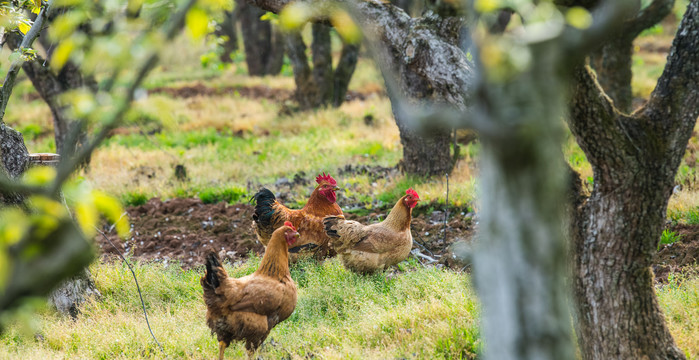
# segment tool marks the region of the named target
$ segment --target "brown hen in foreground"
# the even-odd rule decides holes
[[[301,209],[290,209],[278,202],[270,190],[263,188],[252,197],[256,204],[253,216],[253,228],[262,244],[267,245],[271,234],[286,221],[290,221],[300,231],[300,238],[288,251],[293,254],[302,253],[314,253],[318,259],[335,255],[329,244],[330,240],[325,233],[323,227],[323,217],[330,215],[343,215],[342,210],[336,202],[337,181],[324,173],[315,178],[318,185],[314,190],[305,206]]]
[[[368,273],[385,269],[404,260],[409,256],[412,246],[412,237],[410,229],[412,209],[420,199],[417,193],[412,189],[408,189],[405,195],[397,202],[384,221],[370,225],[364,225],[358,222],[334,216],[328,216],[323,221],[327,235],[332,238],[332,245],[346,268],[359,273]]]
[[[250,275],[239,278],[230,278],[222,266],[217,255],[212,252],[207,256],[206,273],[200,281],[204,291],[204,298],[207,308],[207,323],[212,332],[216,334],[219,342],[219,359],[223,359],[224,352],[232,340],[244,340],[249,356],[262,344],[273,327],[290,316],[295,309],[297,297],[297,288],[290,275],[288,264],[288,247],[294,243],[299,235],[291,223],[287,222],[282,227],[273,232],[266,251],[256,272]]]

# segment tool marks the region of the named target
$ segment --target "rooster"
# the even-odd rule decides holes
[[[219,341],[219,359],[223,359],[224,352],[232,340],[244,340],[249,355],[253,354],[266,338],[273,327],[288,318],[296,308],[297,288],[291,277],[288,264],[288,247],[293,245],[300,235],[289,221],[273,232],[261,262],[256,272],[250,275],[239,278],[230,278],[222,266],[217,254],[212,252],[207,256],[206,273],[200,280],[204,293],[204,298],[207,308],[207,324]]]
[[[291,210],[277,201],[273,193],[269,189],[264,188],[254,195],[253,199],[256,204],[253,216],[253,228],[262,244],[267,245],[271,233],[286,221],[290,222],[299,229],[300,237],[294,246],[289,249],[290,253],[313,252],[320,258],[334,255],[329,244],[329,239],[323,229],[323,218],[329,215],[342,216],[343,212],[336,202],[337,198],[335,191],[338,189],[336,180],[329,175],[323,173],[316,178],[317,185],[305,206],[299,210]]]
[[[404,260],[409,256],[412,246],[412,237],[410,227],[412,210],[420,199],[416,192],[411,188],[406,191],[406,195],[400,198],[383,222],[370,225],[364,225],[358,222],[349,220],[336,216],[325,217],[323,221],[326,234],[330,237],[334,248],[346,268],[359,273],[369,273],[385,269]]]

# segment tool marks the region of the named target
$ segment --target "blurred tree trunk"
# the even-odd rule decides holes
[[[313,38],[311,48],[313,68],[309,64],[309,60],[306,55],[307,47],[299,31],[286,34],[287,53],[294,71],[295,82],[297,87],[295,97],[301,109],[308,109],[326,105],[340,106],[344,102],[347,92],[348,86],[355,69],[358,57],[359,45],[350,44],[343,41],[343,49],[334,72],[331,46],[330,27],[324,24],[312,23],[312,34]]]
[[[632,105],[633,98],[631,86],[632,76],[633,41],[642,31],[655,25],[670,13],[674,4],[675,0],[654,0],[649,6],[632,18],[625,21],[622,28],[610,37],[608,41],[591,55],[591,64],[597,73],[599,83],[607,94],[614,102],[614,106],[622,112],[629,113],[633,110]]]
[[[593,75],[585,67],[577,70],[570,109],[569,126],[587,157],[594,171],[594,189],[589,198],[578,210],[577,221],[573,224],[575,289],[578,305],[578,330],[583,359],[684,359],[684,354],[677,347],[666,325],[654,292],[651,259],[657,250],[676,173],[699,114],[699,31],[699,0],[692,0],[675,37],[666,66],[648,103],[631,115],[620,113],[606,96],[602,95]]]
[[[28,167],[29,154],[24,142],[22,134],[8,126],[0,118],[0,160],[1,162],[0,171],[12,179],[17,179],[24,171]],[[12,192],[0,191],[0,209],[5,205],[14,205],[22,203],[24,198],[21,194]]]
[[[56,151],[64,157],[69,157],[87,141],[87,134],[82,122],[76,120],[70,117],[67,104],[63,103],[61,96],[68,92],[80,89],[86,89],[95,93],[97,85],[92,77],[83,76],[77,65],[70,61],[56,74],[48,65],[48,61],[37,55],[34,59],[26,62],[22,65],[22,69],[29,78],[39,94],[49,107],[53,116]],[[8,36],[7,45],[14,50],[19,46],[21,39],[16,33]],[[51,49],[55,46],[48,44],[45,36],[40,39],[45,49]],[[69,141],[68,136],[72,131],[76,136],[75,141]],[[89,165],[89,159],[87,159],[85,165]]]
[[[224,11],[224,20],[216,28],[215,35],[220,36],[227,36],[223,44],[223,52],[220,56],[220,60],[224,63],[231,63],[232,61],[230,54],[238,50],[237,20],[237,11]]]
[[[281,67],[283,63],[283,56],[284,52],[283,41],[278,30],[274,29],[269,21],[260,20],[260,17],[265,14],[265,11],[251,4],[244,0],[237,0],[236,4],[238,11],[241,27],[246,58],[246,62],[248,66],[248,73],[253,76],[276,75],[281,71]]]

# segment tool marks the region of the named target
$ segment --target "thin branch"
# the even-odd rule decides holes
[[[24,61],[23,57],[20,56],[12,62],[9,68],[4,81],[0,90],[0,127],[4,127],[4,123],[3,121],[7,105],[15,84],[16,78]],[[29,30],[24,37],[17,51],[21,54],[24,49],[30,48],[35,40],[39,35],[45,19],[47,16],[53,5],[54,0],[50,0],[48,4],[44,7],[43,7]]]
[[[602,2],[591,11],[592,15],[593,21],[590,27],[580,31],[569,26],[560,38],[560,43],[564,50],[563,54],[568,54],[569,62],[576,62],[600,44],[605,38],[609,36],[612,30],[623,25],[623,20],[626,14],[638,12],[638,2],[631,0],[607,0]]]
[[[111,113],[105,124],[91,141],[83,147],[79,149],[75,156],[62,162],[52,186],[50,192],[54,197],[58,196],[61,187],[63,183],[78,166],[85,161],[96,148],[120,122],[130,106],[136,90],[149,72],[154,68],[158,61],[159,57],[158,52],[153,52],[139,69],[134,79],[126,90],[126,97],[116,106],[116,110]],[[189,0],[174,16],[166,28],[165,35],[165,40],[171,40],[176,36],[183,27],[185,15],[197,0]]]
[[[636,17],[628,21],[628,24],[624,30],[623,36],[629,36],[633,38],[637,37],[642,31],[649,28],[658,23],[670,13],[676,0],[654,0],[651,4],[639,12]]]

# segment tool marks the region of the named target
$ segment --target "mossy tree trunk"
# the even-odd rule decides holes
[[[605,97],[589,70],[581,67],[576,73],[569,123],[571,129],[593,168],[594,188],[590,198],[580,207],[573,233],[575,252],[575,293],[578,304],[578,331],[584,359],[636,358],[665,359],[683,359],[684,355],[676,346],[666,326],[655,295],[650,267],[652,256],[656,252],[665,220],[668,202],[674,186],[674,179],[699,113],[699,31],[699,0],[692,0],[676,34],[665,69],[648,103],[631,115],[623,114]]]

